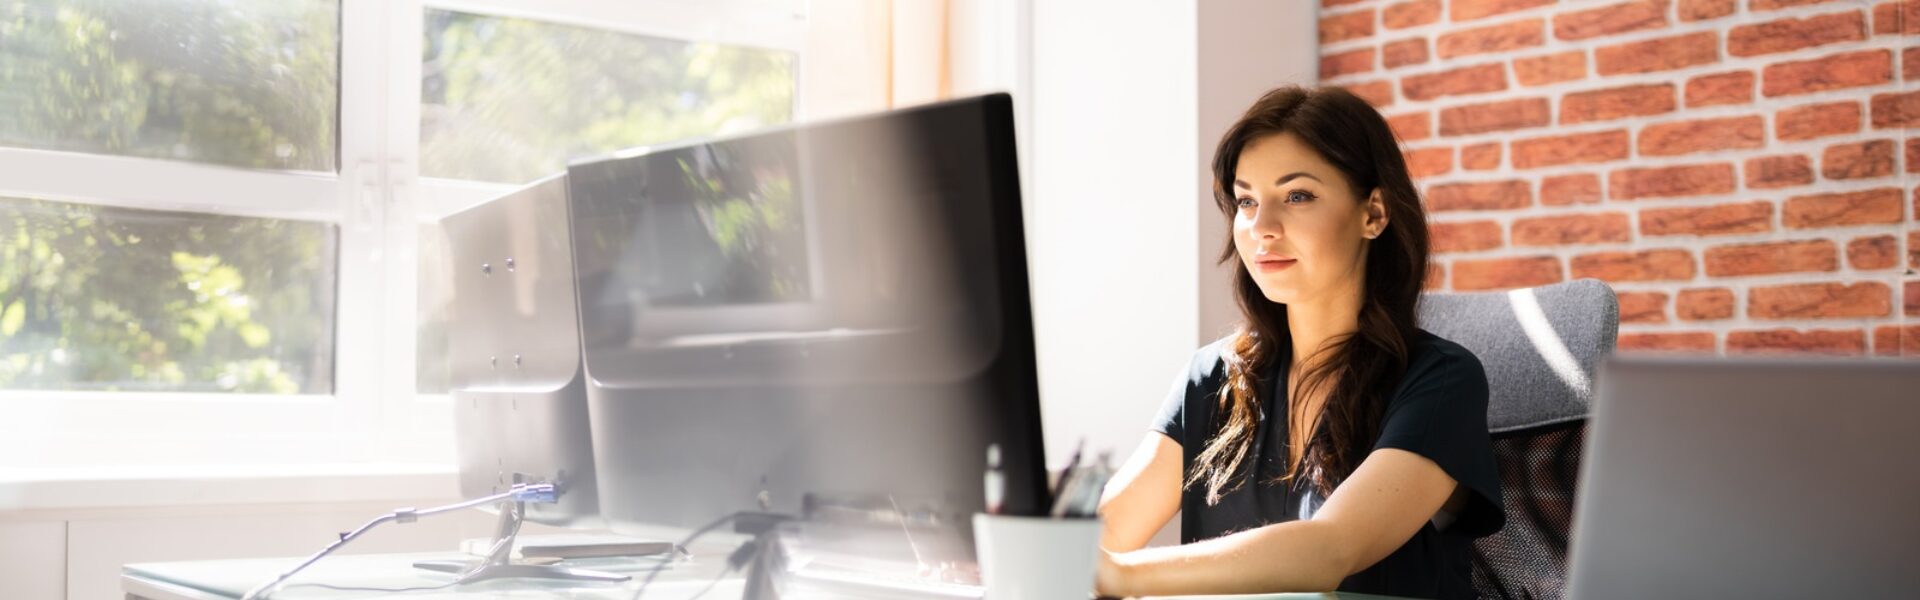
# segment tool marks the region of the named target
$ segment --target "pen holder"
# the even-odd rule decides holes
[[[976,514],[973,518],[974,533],[986,600],[1089,599],[1094,589],[1102,521],[1096,518],[1057,518]]]

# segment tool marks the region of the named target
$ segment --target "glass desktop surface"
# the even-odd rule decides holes
[[[316,587],[314,583],[355,587],[400,588],[441,585],[451,580],[451,576],[412,568],[414,561],[473,558],[459,553],[421,553],[417,554],[352,555],[325,558],[270,597],[286,600],[322,600],[377,597],[380,592]],[[129,564],[123,569],[127,576],[183,588],[189,592],[217,598],[236,598],[302,559],[276,558]],[[558,596],[585,600],[630,598],[640,577],[619,585],[529,580],[500,580],[442,589],[408,592],[403,597],[419,599],[486,598],[552,598]],[[704,561],[696,560],[668,571],[648,588],[648,597],[687,598],[712,582],[724,557],[723,553]],[[1346,593],[1293,593],[1197,596],[1158,596],[1141,600],[1394,600],[1394,597]],[[634,559],[603,559],[568,563],[578,566],[644,576],[649,561]],[[738,598],[743,592],[743,580],[736,573],[721,579],[703,598]],[[825,597],[800,592],[798,598]]]
[[[474,560],[475,556],[454,552],[403,554],[346,555],[326,557],[292,579],[269,598],[284,600],[319,600],[378,597],[390,593],[372,589],[337,589],[313,584],[357,588],[382,588],[390,590],[442,586],[453,580],[452,575],[413,568],[414,562],[436,560]],[[636,578],[621,584],[594,584],[526,579],[497,580],[437,589],[405,592],[403,597],[425,599],[462,598],[552,598],[558,596],[582,599],[628,599],[654,561],[645,558],[570,560],[566,565],[632,575]],[[238,598],[305,559],[283,558],[168,562],[131,564],[124,566],[122,575],[177,587],[212,598]],[[715,552],[668,569],[648,588],[648,596],[687,597],[713,581],[725,559],[725,552]],[[743,584],[737,573],[721,579],[709,594],[715,598],[737,597]],[[194,597],[184,594],[175,596],[163,595],[154,598]]]

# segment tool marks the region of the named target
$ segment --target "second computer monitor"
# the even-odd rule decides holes
[[[580,347],[565,177],[555,175],[441,219],[440,227],[447,239],[453,294],[448,325],[450,384],[463,497],[476,497],[505,491],[516,483],[554,483],[562,489],[558,503],[526,505],[525,518],[541,523],[580,527],[599,526],[585,382]]]
[[[998,95],[648,151],[569,166],[574,244],[601,513],[615,526],[692,527],[741,509],[804,515],[821,506],[882,506],[958,525],[985,505],[982,479],[989,445],[998,445],[1004,460],[1007,511],[1036,514],[1046,502],[1033,343],[1010,99]]]

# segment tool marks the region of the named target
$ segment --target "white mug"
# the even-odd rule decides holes
[[[1091,597],[1094,590],[1101,526],[1100,519],[1084,518],[1059,519],[1039,517],[976,514],[973,519],[977,556],[985,589],[985,600],[1079,600]]]

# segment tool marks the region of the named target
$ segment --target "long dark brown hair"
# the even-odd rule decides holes
[[[1300,460],[1289,466],[1282,482],[1304,476],[1323,497],[1354,471],[1377,436],[1386,397],[1399,383],[1409,361],[1409,343],[1416,332],[1416,308],[1427,272],[1429,240],[1425,214],[1394,135],[1378,111],[1343,88],[1290,86],[1272,90],[1255,102],[1221,139],[1212,165],[1215,199],[1230,229],[1237,209],[1233,187],[1240,154],[1251,141],[1283,133],[1292,134],[1340,171],[1361,203],[1375,190],[1379,191],[1389,223],[1368,249],[1357,332],[1330,340],[1307,364],[1296,385],[1296,398],[1324,389],[1327,396],[1319,419],[1324,426],[1323,435],[1311,435]],[[1209,505],[1239,485],[1260,415],[1256,386],[1276,384],[1262,377],[1275,367],[1293,364],[1286,305],[1268,300],[1239,259],[1231,235],[1219,261],[1234,264],[1233,288],[1244,320],[1224,351],[1226,380],[1218,394],[1220,427],[1198,456],[1185,485],[1205,485]],[[1284,407],[1293,415],[1293,398],[1287,398]]]

